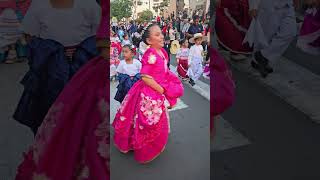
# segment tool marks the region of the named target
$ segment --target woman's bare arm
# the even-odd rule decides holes
[[[149,86],[160,93],[161,94],[165,93],[164,92],[164,88],[157,83],[153,78],[146,75],[142,75],[142,81]]]

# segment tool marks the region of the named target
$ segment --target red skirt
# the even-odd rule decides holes
[[[230,51],[234,53],[245,54],[249,54],[253,51],[248,45],[248,43],[242,44],[244,38],[249,27],[251,22],[251,18],[249,15],[249,7],[248,0],[223,0],[221,6],[222,7],[217,8],[216,13],[216,23],[215,25],[218,42],[225,48]]]
[[[188,60],[186,59],[179,59],[179,62],[177,68],[178,75],[183,78],[188,78],[187,74],[188,68]]]

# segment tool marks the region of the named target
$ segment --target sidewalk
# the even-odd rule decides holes
[[[4,64],[0,64],[0,81],[1,87],[0,92],[1,96],[0,107],[0,167],[0,180],[13,180],[15,175],[16,169],[18,165],[22,159],[22,154],[28,147],[32,141],[33,137],[31,130],[12,119],[12,115],[20,98],[22,91],[22,85],[19,83],[27,69],[27,63],[22,63],[20,64],[12,64],[8,65]]]

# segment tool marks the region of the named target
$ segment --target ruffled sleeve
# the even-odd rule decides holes
[[[156,52],[153,48],[149,48],[144,54],[142,58],[142,67],[140,72],[142,76],[148,76],[153,77],[154,72],[155,70],[155,66],[157,62],[157,59]]]

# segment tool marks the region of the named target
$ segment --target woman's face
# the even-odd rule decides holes
[[[155,25],[153,26],[149,29],[150,33],[150,37],[148,38],[147,39],[148,44],[152,47],[156,49],[159,49],[163,47],[164,45],[164,37],[160,28],[158,27],[160,26]]]

